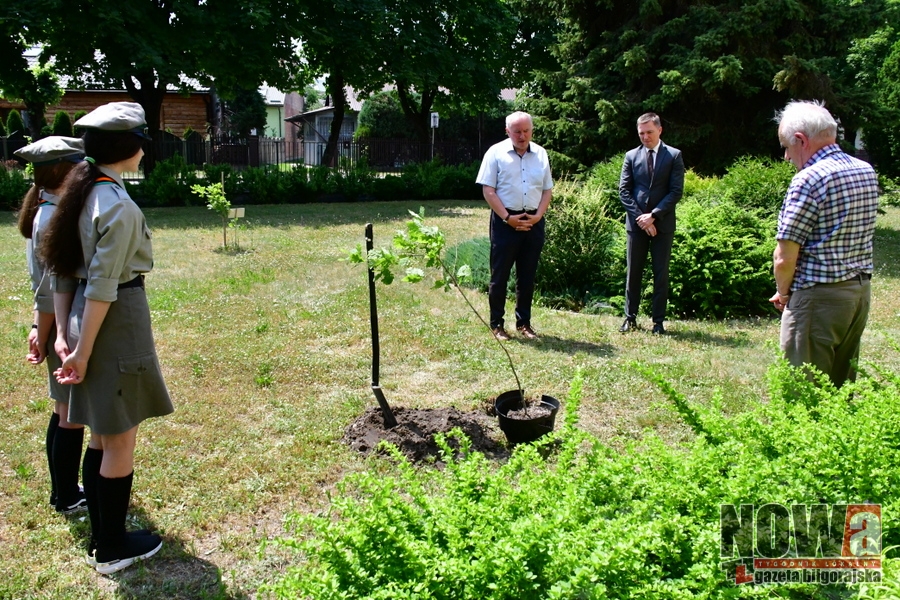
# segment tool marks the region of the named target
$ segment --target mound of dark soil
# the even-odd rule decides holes
[[[471,449],[493,458],[504,458],[510,455],[495,420],[481,411],[462,412],[454,408],[426,409],[413,409],[402,407],[393,407],[394,414],[398,422],[397,426],[389,430],[385,429],[383,416],[379,407],[373,407],[368,409],[357,419],[348,426],[342,440],[357,451],[367,455],[376,448],[381,440],[387,440],[395,445],[413,462],[423,462],[435,459],[440,460],[440,451],[434,440],[435,433],[448,432],[458,426],[471,441]],[[448,440],[450,447],[458,450],[459,444],[454,437]]]

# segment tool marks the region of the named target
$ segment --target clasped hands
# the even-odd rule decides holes
[[[636,222],[641,229],[650,236],[654,237],[657,233],[655,225],[655,219],[651,213],[644,213],[637,217]]]
[[[522,213],[524,214],[511,216],[506,222],[517,231],[528,231],[541,220],[537,215],[531,215],[527,213]]]

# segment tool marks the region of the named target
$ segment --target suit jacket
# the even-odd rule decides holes
[[[635,219],[642,214],[649,212],[653,213],[657,233],[674,233],[676,224],[675,208],[683,193],[685,170],[681,151],[660,141],[652,182],[647,171],[644,146],[640,146],[626,153],[620,178],[619,189],[620,200],[626,211],[626,231],[640,230]]]

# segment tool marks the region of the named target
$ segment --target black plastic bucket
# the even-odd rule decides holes
[[[523,397],[519,390],[512,390],[500,394],[495,401],[495,410],[498,416],[500,428],[504,433],[511,444],[528,443],[536,440],[554,429],[556,415],[560,406],[560,401],[550,396],[542,395],[540,404],[550,408],[550,415],[528,420],[513,419],[506,417],[508,413],[522,408]]]

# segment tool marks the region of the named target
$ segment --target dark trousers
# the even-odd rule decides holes
[[[545,239],[545,218],[527,231],[518,231],[504,222],[492,211],[489,228],[491,244],[490,256],[491,274],[488,291],[491,327],[502,327],[504,323],[506,293],[512,266],[516,266],[516,307],[515,311],[517,327],[531,324],[531,307],[534,293],[535,279],[538,263]]]
[[[648,255],[650,255],[653,275],[653,290],[651,315],[654,323],[661,323],[665,321],[669,282],[669,269],[674,233],[658,234],[652,238],[642,230],[638,229],[628,232],[627,243],[626,313],[626,318],[635,319],[639,310],[642,288],[642,278]]]

